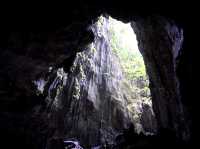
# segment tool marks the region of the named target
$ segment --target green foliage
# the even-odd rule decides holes
[[[116,29],[112,23],[112,19],[110,22],[110,25],[111,23],[109,31],[110,35],[110,42],[112,50],[118,57],[120,60],[121,65],[123,69],[124,73],[128,79],[129,80],[133,80],[138,78],[141,77],[146,79],[147,78],[146,74],[145,67],[142,56],[141,55],[137,49],[133,49],[128,45],[122,43],[122,37],[123,39],[125,35],[126,37],[126,32],[125,28],[118,28]]]

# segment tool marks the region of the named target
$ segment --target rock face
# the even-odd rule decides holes
[[[150,105],[141,102],[137,103],[139,96],[133,97],[135,93],[131,88],[123,74],[122,69],[120,66],[118,57],[113,53],[109,42],[109,20],[105,18],[101,22],[97,22],[90,27],[95,35],[95,40],[85,51],[77,53],[75,60],[71,68],[69,73],[65,73],[62,68],[58,68],[54,81],[50,82],[50,86],[46,88],[48,91],[48,95],[46,99],[49,104],[48,106],[56,112],[55,116],[58,118],[51,120],[56,123],[54,128],[58,129],[58,132],[54,134],[54,137],[69,139],[78,139],[84,146],[89,147],[108,142],[112,144],[116,137],[122,130],[127,129],[130,125],[134,123],[137,132],[146,131],[154,133],[156,128],[155,123],[156,123],[154,115]],[[43,91],[42,87],[44,82],[40,79],[35,81],[39,92]],[[131,111],[128,106],[134,103],[135,107],[134,106]],[[144,130],[142,127],[144,123]],[[60,127],[56,125],[62,125]]]
[[[153,107],[155,111],[158,122],[159,129],[174,129],[177,133],[178,136],[183,138],[187,140],[189,137],[188,127],[185,120],[183,106],[180,100],[179,89],[179,81],[176,74],[177,61],[177,57],[182,47],[183,37],[183,29],[179,28],[172,22],[168,21],[162,17],[156,16],[154,19],[154,17],[138,20],[132,23],[132,26],[137,35],[138,40],[139,44],[139,48],[144,58],[145,64],[146,62],[147,71],[150,77],[150,86],[152,95],[153,103]],[[155,41],[155,37],[158,37]]]
[[[39,78],[33,82],[37,88],[37,95],[41,95],[46,94],[47,112],[51,111],[48,118],[50,122],[49,127],[51,129],[56,129],[53,135],[48,141],[47,148],[50,148],[52,138],[65,138],[65,140],[76,139],[80,141],[82,145],[88,148],[94,146],[107,143],[114,144],[115,137],[125,129],[127,129],[133,124],[137,133],[143,132],[144,133],[156,133],[156,120],[151,105],[148,101],[144,102],[142,96],[146,97],[146,93],[138,92],[139,88],[133,88],[125,77],[121,67],[119,58],[111,49],[109,36],[109,19],[102,17],[101,21],[97,22],[90,27],[94,34],[95,38],[94,42],[87,47],[87,50],[77,53],[74,61],[68,73],[65,73],[63,68],[54,69],[50,66],[49,73],[46,78]],[[136,85],[142,86],[142,83],[138,79]]]
[[[108,34],[107,28],[107,24],[108,23],[104,22],[102,27],[92,26],[93,31],[96,37],[94,43],[85,51],[81,53],[78,53],[76,59],[72,68],[72,72],[69,76],[69,86],[71,86],[71,90],[69,90],[68,101],[69,110],[66,114],[65,119],[65,124],[66,138],[76,137],[81,140],[81,143],[85,145],[91,145],[93,146],[102,143],[108,142],[112,142],[117,133],[124,128],[128,127],[129,123],[131,123],[127,107],[127,102],[125,98],[124,99],[125,93],[122,89],[121,80],[123,79],[123,75],[118,63],[117,62],[117,58],[113,55],[109,45],[109,42],[107,38]],[[70,87],[66,88],[70,89]]]

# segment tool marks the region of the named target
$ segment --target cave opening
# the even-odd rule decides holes
[[[124,100],[129,113],[129,116],[134,125],[135,130],[136,134],[143,133],[147,135],[156,133],[156,121],[152,106],[152,99],[149,86],[149,78],[146,71],[146,67],[144,63],[143,57],[138,48],[138,43],[136,35],[130,22],[126,23],[113,18],[108,15],[101,15],[98,19],[98,21],[94,24],[93,31],[96,37],[95,38],[96,42],[93,42],[92,48],[98,48],[93,44],[99,44],[97,43],[100,38],[104,38],[111,56],[106,58],[111,59],[111,65],[111,69],[106,72],[117,85],[118,83],[122,96],[119,96],[117,100],[123,101]],[[112,72],[113,67],[118,67],[118,72]],[[114,75],[111,73],[116,73],[119,75]],[[113,92],[109,93],[113,96]],[[94,28],[98,29],[95,32]]]
[[[148,146],[153,144],[157,146],[157,142],[165,142],[166,138],[170,138],[172,143],[176,138],[187,138],[189,134],[184,118],[184,113],[179,94],[179,81],[176,75],[177,62],[176,59],[181,48],[183,40],[183,31],[173,22],[163,17],[157,16],[141,17],[134,20],[128,19],[123,22],[128,22],[129,30],[124,31],[120,29],[120,22],[106,15],[94,19],[88,24],[81,28],[78,24],[72,24],[64,30],[59,31],[52,35],[48,42],[51,43],[52,50],[48,51],[47,59],[55,56],[56,58],[54,65],[45,65],[45,70],[35,69],[37,76],[33,75],[32,82],[36,89],[33,94],[44,101],[44,106],[35,106],[31,114],[36,115],[33,119],[37,125],[38,115],[42,115],[40,117],[48,127],[47,130],[52,133],[47,139],[46,148],[51,148],[52,144],[56,140],[60,141],[64,140],[67,144],[79,142],[85,148],[89,148],[107,144],[112,145],[119,146],[126,142],[127,145],[140,146],[141,141],[147,141]],[[64,44],[65,50],[54,50],[59,47],[61,39]],[[129,49],[128,44],[137,43],[138,39],[138,46]],[[137,36],[137,40],[129,35],[134,31]],[[35,52],[33,47],[28,56],[32,56],[31,52]],[[94,40],[91,40],[91,31],[94,36]],[[136,67],[134,63],[139,63],[140,67]],[[69,38],[63,40],[63,35]],[[81,29],[80,34],[75,33]],[[126,37],[122,36],[125,31]],[[124,19],[119,17],[119,21]],[[59,40],[57,36],[62,37]],[[36,133],[40,134],[40,130]]]
[[[90,26],[95,38],[93,42],[87,46],[87,50],[77,53],[75,60],[70,70],[73,81],[71,89],[72,91],[70,104],[72,108],[67,112],[65,120],[65,129],[66,133],[65,140],[69,141],[75,138],[88,147],[90,147],[108,143],[113,145],[117,136],[118,136],[125,130],[133,129],[134,133],[139,134],[152,135],[156,133],[157,129],[156,119],[152,107],[151,95],[149,87],[149,79],[147,75],[143,58],[138,48],[136,36],[130,24],[131,23],[123,23],[109,16],[100,16],[97,21]],[[81,111],[77,111],[78,108]]]
[[[66,12],[62,18],[68,18],[66,23],[44,32],[44,28],[47,28],[52,25],[52,18],[50,23],[46,23],[41,29],[37,28],[43,23],[34,20],[31,29],[26,31],[21,28],[27,27],[27,23],[21,23],[23,24],[17,32],[9,30],[2,34],[1,51],[0,91],[1,99],[1,126],[0,124],[2,143],[9,148],[20,147],[25,148],[50,149],[61,148],[60,145],[64,142],[70,144],[77,139],[84,148],[88,148],[108,143],[116,145],[119,148],[138,148],[135,146],[160,146],[157,148],[169,147],[182,143],[176,140],[192,141],[195,137],[193,133],[197,134],[197,130],[193,123],[197,120],[196,115],[193,110],[187,113],[187,108],[194,108],[196,104],[190,95],[194,92],[187,91],[192,87],[191,79],[190,66],[193,66],[193,61],[187,58],[191,58],[194,40],[193,35],[190,31],[195,31],[196,29],[186,16],[181,14],[181,18],[175,13],[157,14],[140,12],[136,13],[132,7],[129,9],[120,6],[120,10],[116,7],[104,7],[106,3],[101,2],[102,6],[98,6],[97,10],[92,6],[85,7],[82,3],[77,9],[77,4]],[[128,103],[128,89],[131,86],[127,83],[118,81],[124,76],[119,59],[116,53],[120,51],[113,51],[109,38],[109,31],[106,31],[106,27],[109,23],[106,16],[104,27],[100,27],[102,31],[96,26],[97,22],[96,18],[101,12],[106,12],[115,18],[124,22],[130,22],[133,29],[137,36],[139,50],[142,54],[146,67],[149,78],[153,110],[155,113],[157,125],[157,131],[156,135],[143,135],[134,133],[141,126],[136,124],[133,132],[129,129],[131,125],[133,116],[130,113]],[[93,44],[87,45],[93,41],[91,31],[86,29],[92,22],[95,24],[90,27],[95,35]],[[190,56],[182,57],[181,52],[184,49]],[[179,69],[179,73],[177,77],[177,69]],[[11,142],[11,136],[15,138]],[[145,129],[150,128],[145,125]],[[122,144],[127,147],[121,147]],[[38,27],[34,27],[36,23]],[[181,63],[179,66],[179,59]]]

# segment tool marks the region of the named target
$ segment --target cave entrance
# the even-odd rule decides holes
[[[145,134],[154,133],[156,132],[156,124],[154,114],[152,107],[152,99],[149,86],[149,78],[147,74],[143,58],[138,48],[138,43],[134,32],[132,26],[131,28],[131,23],[124,23],[115,19],[110,16],[104,17],[100,16],[96,24],[97,28],[97,36],[101,36],[101,38],[105,38],[106,43],[108,44],[111,52],[111,59],[114,59],[113,65],[117,65],[118,69],[118,73],[122,71],[122,75],[120,77],[116,75],[112,75],[112,69],[110,72],[106,72],[113,76],[113,83],[115,79],[119,79],[117,83],[119,83],[121,88],[121,92],[122,96],[119,98],[124,98],[125,102],[126,102],[126,106],[129,112],[131,120],[132,120],[135,127],[135,131],[139,133],[141,132]]]
[[[90,26],[95,38],[93,42],[89,45],[87,50],[77,53],[75,60],[71,69],[71,73],[69,77],[72,85],[70,85],[71,92],[70,96],[70,109],[67,114],[65,123],[66,133],[66,138],[78,138],[82,144],[84,144],[88,147],[94,146],[98,144],[105,144],[106,142],[113,143],[117,135],[130,128],[134,128],[134,132],[139,133],[143,133],[147,135],[156,133],[156,122],[152,106],[151,95],[149,87],[149,80],[145,68],[143,58],[138,49],[136,37],[130,24],[130,23],[125,24],[110,17],[106,16],[107,17],[100,16],[96,22]]]

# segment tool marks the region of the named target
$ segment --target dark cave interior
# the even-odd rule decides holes
[[[46,101],[51,84],[56,76],[56,70],[62,67],[66,73],[70,73],[70,69],[73,64],[77,52],[83,51],[88,47],[86,46],[94,40],[94,35],[88,28],[92,23],[96,22],[98,17],[102,14],[108,14],[114,18],[124,22],[130,22],[136,34],[139,45],[139,49],[144,58],[144,60],[150,80],[150,87],[152,95],[153,106],[157,120],[158,130],[158,134],[154,136],[146,136],[142,134],[136,134],[131,128],[124,130],[123,139],[125,140],[120,144],[120,137],[117,138],[118,146],[115,147],[121,149],[133,146],[135,148],[146,147],[165,148],[173,146],[182,147],[190,147],[197,144],[199,127],[198,124],[198,102],[196,97],[198,92],[194,91],[197,74],[194,67],[197,55],[197,37],[198,23],[192,20],[199,17],[194,4],[191,5],[192,11],[184,11],[191,6],[188,5],[180,7],[178,2],[171,5],[169,1],[165,6],[152,3],[147,6],[137,3],[136,4],[109,1],[76,1],[69,3],[61,7],[45,7],[38,5],[32,8],[28,7],[23,7],[11,6],[1,9],[0,48],[0,123],[0,133],[1,144],[5,148],[54,149],[63,148],[63,136],[66,135],[64,120],[68,111],[69,101],[66,101],[69,93],[62,95],[62,100],[58,102],[61,106],[57,108],[54,107],[54,101]],[[49,79],[44,88],[44,94],[37,95],[33,81],[41,77]],[[88,108],[92,107],[91,103],[86,102]],[[49,72],[49,66],[52,66],[53,70]],[[52,96],[57,93],[52,89]],[[134,6],[145,6],[140,9]]]

